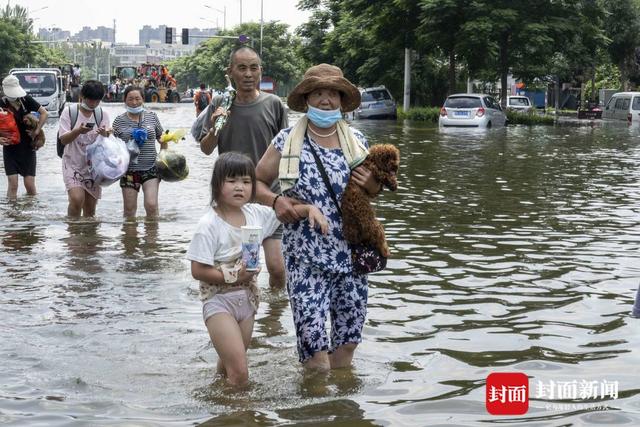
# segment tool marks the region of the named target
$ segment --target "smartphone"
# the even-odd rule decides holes
[[[89,128],[93,128],[95,124],[96,123],[85,123],[85,127]]]

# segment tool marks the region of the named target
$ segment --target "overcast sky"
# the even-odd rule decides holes
[[[208,5],[221,10],[226,6],[226,24],[228,29],[240,23],[240,4],[242,4],[242,22],[260,22],[260,0],[111,0],[84,1],[78,0],[9,0],[10,5],[18,4],[28,9],[34,22],[35,32],[40,28],[56,27],[76,33],[85,25],[94,28],[98,26],[112,27],[114,18],[116,22],[116,42],[138,44],[138,30],[146,24],[155,27],[163,25],[177,28],[178,35],[183,27],[211,28],[216,26],[216,20],[223,27],[223,14],[204,6]],[[290,30],[307,21],[309,13],[297,10],[296,5],[299,0],[262,0],[264,7],[263,17],[265,22],[275,20],[289,24]]]

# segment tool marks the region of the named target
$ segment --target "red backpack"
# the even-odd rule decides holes
[[[10,110],[0,108],[0,136],[4,137],[9,139],[11,145],[16,145],[20,143],[20,135],[18,127],[13,114]]]

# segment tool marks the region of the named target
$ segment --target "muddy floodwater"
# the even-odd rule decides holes
[[[118,184],[105,188],[94,220],[68,220],[60,160],[55,153],[56,118],[45,127],[48,143],[38,155],[37,197],[26,197],[21,186],[17,201],[6,200],[6,179],[0,175],[0,424],[14,426],[184,426],[205,422],[208,426],[321,424],[330,422],[346,426],[485,426],[494,423],[532,426],[589,425],[640,426],[640,320],[629,316],[640,277],[640,129],[622,124],[596,122],[592,126],[520,127],[474,131],[442,132],[430,125],[398,121],[355,121],[372,143],[391,142],[401,150],[400,187],[396,193],[384,192],[376,204],[394,254],[386,271],[370,276],[368,317],[352,369],[335,371],[327,376],[305,374],[298,363],[290,309],[286,293],[268,290],[266,274],[259,276],[263,294],[249,356],[251,385],[246,391],[234,392],[215,379],[216,356],[201,318],[201,304],[184,255],[198,220],[206,208],[210,197],[208,185],[215,157],[203,155],[190,137],[175,147],[187,155],[191,174],[184,182],[160,184],[160,218],[145,222],[140,200],[138,221],[123,222],[121,193]],[[529,377],[529,408],[525,415],[490,415],[485,408],[487,375],[517,371]],[[191,104],[151,105],[166,129],[190,127],[195,115]],[[124,111],[122,104],[105,105],[112,118]]]

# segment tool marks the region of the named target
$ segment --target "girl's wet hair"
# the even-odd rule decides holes
[[[220,155],[216,161],[211,180],[211,186],[212,202],[217,203],[221,193],[222,187],[226,179],[230,177],[245,176],[250,176],[252,183],[252,189],[251,200],[254,201],[256,190],[256,185],[255,166],[252,160],[244,154],[237,152],[227,152]]]

